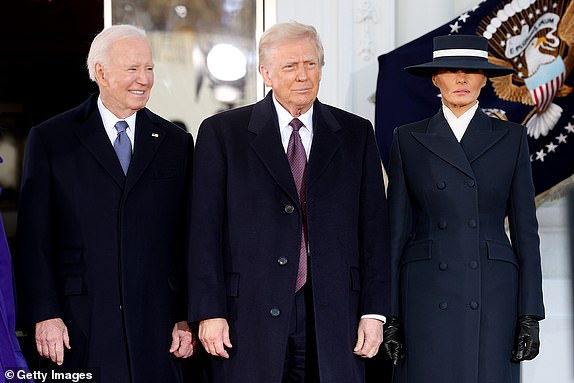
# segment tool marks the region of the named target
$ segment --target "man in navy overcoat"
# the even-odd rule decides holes
[[[386,204],[381,165],[371,125],[368,120],[316,101],[323,59],[323,51],[314,28],[296,23],[281,23],[267,30],[260,43],[260,70],[271,92],[260,102],[216,115],[205,120],[200,127],[195,154],[193,183],[192,246],[189,271],[190,319],[199,325],[199,338],[210,355],[211,382],[242,383],[321,382],[364,383],[364,358],[375,356],[382,340],[386,274],[383,261],[387,248]],[[307,157],[305,186],[299,189],[291,161],[291,142],[297,128]],[[302,254],[306,263],[306,283],[299,289],[297,284]],[[290,124],[295,116],[302,124],[296,127]]]
[[[47,367],[71,372],[96,374],[102,383],[180,382],[182,378],[177,357],[188,357],[192,351],[192,338],[186,319],[186,290],[184,277],[185,225],[190,206],[188,184],[191,174],[193,143],[191,135],[145,108],[153,83],[153,64],[150,47],[142,31],[134,27],[118,25],[104,30],[94,40],[88,58],[88,68],[100,91],[82,104],[31,129],[27,146],[18,219],[18,271],[21,305],[25,322],[35,326],[36,344],[40,355],[51,360]],[[113,147],[123,140],[130,163],[121,163]],[[126,121],[128,129],[115,128],[117,121]]]

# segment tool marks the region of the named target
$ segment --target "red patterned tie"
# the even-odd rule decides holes
[[[296,118],[291,121],[290,125],[293,130],[288,144],[287,155],[295,182],[300,201],[302,212],[302,234],[300,250],[298,271],[295,291],[299,291],[305,283],[307,279],[307,253],[306,206],[306,192],[305,188],[306,182],[306,171],[307,159],[304,147],[298,130],[304,125],[299,119]]]

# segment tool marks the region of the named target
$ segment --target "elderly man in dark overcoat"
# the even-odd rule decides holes
[[[271,90],[261,102],[212,116],[203,122],[198,135],[193,176],[192,248],[189,268],[190,320],[198,324],[199,338],[210,356],[211,382],[240,383],[322,382],[356,383],[365,382],[364,359],[375,355],[382,340],[386,274],[384,263],[387,247],[387,213],[381,165],[370,121],[316,100],[323,63],[323,50],[315,28],[294,22],[277,24],[266,31],[260,42],[260,71]]]
[[[405,68],[412,74],[431,78],[441,94],[442,106],[437,114],[427,119],[396,128],[392,148],[389,178],[393,303],[385,333],[385,350],[395,362],[395,383],[519,383],[520,361],[535,358],[539,349],[538,321],[544,318],[538,230],[526,129],[520,125],[487,116],[479,107],[477,99],[489,76],[512,75],[513,69],[494,65],[488,62],[487,40],[479,36],[454,35],[435,37],[432,62]],[[505,216],[509,224],[509,237],[505,230]]]
[[[54,363],[46,363],[46,368],[76,373],[89,373],[103,383],[182,382],[182,374],[177,357],[188,357],[192,351],[192,337],[186,318],[185,256],[185,224],[190,210],[188,185],[191,175],[193,144],[191,135],[145,108],[154,80],[151,48],[142,30],[129,25],[115,25],[104,30],[94,39],[88,57],[88,68],[91,79],[97,82],[99,92],[77,107],[32,128],[27,145],[18,218],[18,284],[24,321],[33,325],[38,353]]]

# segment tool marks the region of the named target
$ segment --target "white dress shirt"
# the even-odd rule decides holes
[[[288,145],[293,128],[289,124],[294,118],[288,111],[281,106],[274,96],[273,100],[278,117],[281,137],[282,142],[285,152],[287,152]],[[313,133],[312,117],[313,113],[313,105],[309,110],[303,114],[297,117],[303,124],[299,131],[300,136],[306,153],[307,160],[308,162],[309,158],[312,143]]]
[[[130,116],[124,119],[121,119],[117,117],[103,105],[103,103],[99,97],[97,103],[104,127],[112,145],[112,147],[117,137],[118,133],[114,126],[118,121],[123,120],[127,122],[128,126],[125,131],[130,140],[132,148],[132,153],[133,153],[135,142],[136,114],[135,112]]]
[[[459,142],[460,142],[469,125],[471,120],[476,112],[478,108],[478,101],[473,106],[459,117],[456,117],[452,111],[446,106],[442,104],[443,113],[451,129]]]

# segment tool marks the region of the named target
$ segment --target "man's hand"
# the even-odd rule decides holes
[[[169,352],[174,354],[174,356],[181,358],[187,358],[193,355],[196,343],[196,339],[193,335],[191,328],[189,326],[187,321],[176,322],[172,331],[172,343]]]
[[[229,336],[229,327],[225,318],[214,318],[200,321],[198,335],[203,346],[208,353],[214,356],[219,356],[228,359],[229,355],[225,347],[232,348],[232,345]]]
[[[66,326],[61,318],[55,318],[36,323],[35,328],[35,337],[37,349],[40,355],[51,360],[59,365],[62,365],[64,360],[64,345],[67,349],[71,349],[69,340],[68,331]]]
[[[366,358],[372,358],[378,353],[379,347],[383,340],[383,322],[377,319],[369,318],[362,318],[359,323],[358,328],[358,337],[357,342],[353,351],[356,355]]]

